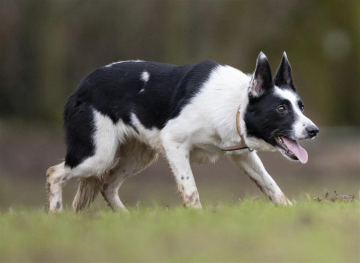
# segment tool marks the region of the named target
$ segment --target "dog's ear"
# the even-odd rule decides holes
[[[273,83],[270,66],[267,58],[263,52],[260,52],[260,53],[257,59],[256,66],[250,86],[250,94],[255,97],[259,97],[263,94],[265,90],[270,89],[272,88],[273,84]]]
[[[289,62],[285,51],[283,54],[283,55],[282,59],[276,74],[275,73],[274,82],[276,86],[279,86],[284,85],[288,85],[292,88],[295,89],[293,85],[293,80],[292,75],[291,66]]]

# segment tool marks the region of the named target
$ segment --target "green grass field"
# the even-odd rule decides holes
[[[80,214],[76,214],[69,210],[59,215],[47,214],[44,210],[32,211],[24,209],[13,209],[1,214],[1,227],[0,248],[1,262],[360,262],[360,217],[359,202],[347,203],[332,203],[302,202],[290,207],[278,207],[268,202],[246,200],[238,205],[228,206],[206,207],[202,210],[187,209],[180,207],[169,209],[161,207],[150,208],[144,207],[130,209],[130,213],[114,213],[106,209],[92,209]]]

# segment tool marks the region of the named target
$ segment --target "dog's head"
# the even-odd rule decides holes
[[[246,142],[249,147],[259,150],[278,150],[287,158],[295,161],[299,160],[302,163],[306,163],[308,159],[307,151],[299,145],[298,140],[311,139],[315,137],[319,130],[315,124],[304,115],[304,105],[297,93],[293,81],[291,67],[285,52],[284,53],[280,65],[274,78],[272,77],[269,63],[267,57],[261,52],[257,59],[256,68],[249,86],[249,101],[243,116],[246,129]]]

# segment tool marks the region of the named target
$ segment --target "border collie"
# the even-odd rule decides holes
[[[79,211],[92,202],[99,191],[114,211],[126,210],[118,195],[118,190],[126,178],[142,171],[155,161],[160,153],[166,158],[170,165],[183,200],[183,206],[201,208],[199,195],[191,168],[190,163],[213,163],[224,154],[248,176],[273,203],[287,205],[291,204],[275,182],[265,169],[255,151],[278,151],[289,160],[307,163],[308,153],[299,145],[298,140],[314,138],[319,131],[313,122],[304,115],[304,105],[297,93],[293,81],[290,65],[285,52],[273,79],[267,57],[261,52],[258,56],[254,73],[248,75],[232,67],[211,61],[206,61],[196,64],[178,66],[169,64],[137,60],[116,62],[98,69],[83,78],[74,94],[70,96],[64,109],[64,125],[66,133],[67,152],[64,162],[49,168],[47,172],[47,183],[50,212],[59,212],[63,209],[62,188],[70,178],[79,178],[78,190],[73,203],[73,210]]]

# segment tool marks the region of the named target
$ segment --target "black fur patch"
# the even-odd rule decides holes
[[[274,77],[274,81],[275,85],[283,89],[291,89],[296,92],[296,89],[293,83],[293,80],[291,67],[289,62],[287,58],[285,52],[284,54],[281,61],[281,62],[277,71],[277,72]]]
[[[92,141],[92,136],[94,128],[93,123],[93,112],[90,104],[80,99],[76,98],[73,94],[68,100],[65,106],[64,111],[64,126],[66,134],[67,154],[66,152],[65,163],[66,165],[72,168],[79,164],[86,158],[94,154],[94,145]]]

